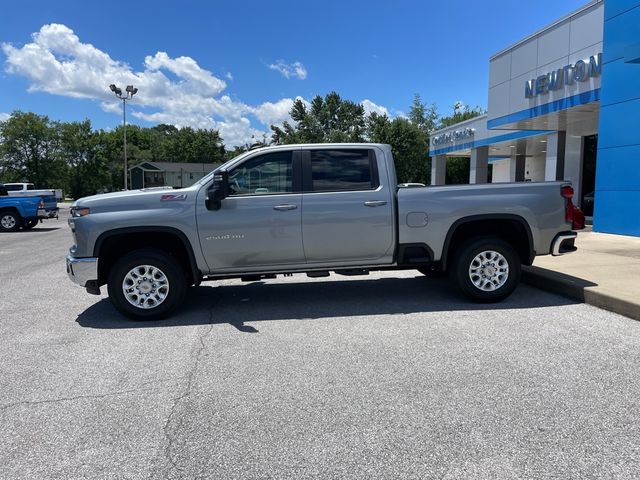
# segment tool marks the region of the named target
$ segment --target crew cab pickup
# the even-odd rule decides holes
[[[18,231],[21,227],[25,229],[31,229],[40,221],[44,219],[54,218],[58,218],[58,209],[55,196],[51,195],[18,196],[18,197],[9,196],[6,187],[0,183],[0,231],[5,232]]]
[[[220,167],[188,189],[150,189],[98,195],[77,200],[72,207],[69,222],[75,240],[66,261],[69,278],[96,295],[105,284],[112,302],[121,313],[138,320],[165,317],[180,305],[189,286],[208,280],[239,278],[249,281],[272,278],[279,274],[305,273],[311,277],[328,276],[330,272],[347,275],[366,274],[373,270],[416,269],[428,276],[447,273],[464,294],[475,301],[492,302],[506,298],[518,284],[522,265],[530,265],[536,255],[559,255],[574,251],[575,231],[584,227],[584,216],[572,203],[573,190],[568,182],[516,183],[422,187],[413,184],[397,185],[391,147],[383,144],[317,144],[268,147],[244,153]]]

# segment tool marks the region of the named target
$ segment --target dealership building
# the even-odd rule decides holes
[[[469,183],[487,183],[490,164],[492,182],[501,182],[571,180],[575,191],[574,201],[583,207],[588,216],[593,216],[594,231],[640,236],[640,0],[596,0],[490,57],[487,114],[431,133],[430,155],[432,162],[431,183],[441,185],[445,183],[447,157],[470,157]]]

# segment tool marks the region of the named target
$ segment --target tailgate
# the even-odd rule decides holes
[[[57,210],[57,200],[55,196],[56,195],[44,195],[41,197],[44,203],[45,209],[45,210],[50,211]]]

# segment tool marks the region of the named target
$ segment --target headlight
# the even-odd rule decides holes
[[[72,207],[71,210],[71,216],[74,217],[80,217],[88,215],[90,213],[90,209],[86,207]]]

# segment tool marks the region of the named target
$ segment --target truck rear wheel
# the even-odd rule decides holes
[[[21,227],[22,221],[20,215],[14,212],[10,211],[2,211],[0,214],[0,231],[8,232],[12,232],[16,231]]]
[[[138,320],[151,320],[166,317],[183,302],[186,292],[187,281],[185,273],[176,259],[160,250],[150,249],[142,249],[130,253],[121,258],[113,267],[109,276],[108,285],[109,296],[116,309],[126,316]]]
[[[520,258],[513,247],[499,238],[490,237],[472,239],[463,244],[452,268],[452,277],[456,284],[465,295],[476,302],[487,303],[500,301],[509,296],[519,283],[521,272]]]
[[[35,219],[30,219],[25,221],[23,225],[23,228],[27,230],[29,230],[35,227],[38,223],[38,219],[37,218]]]

